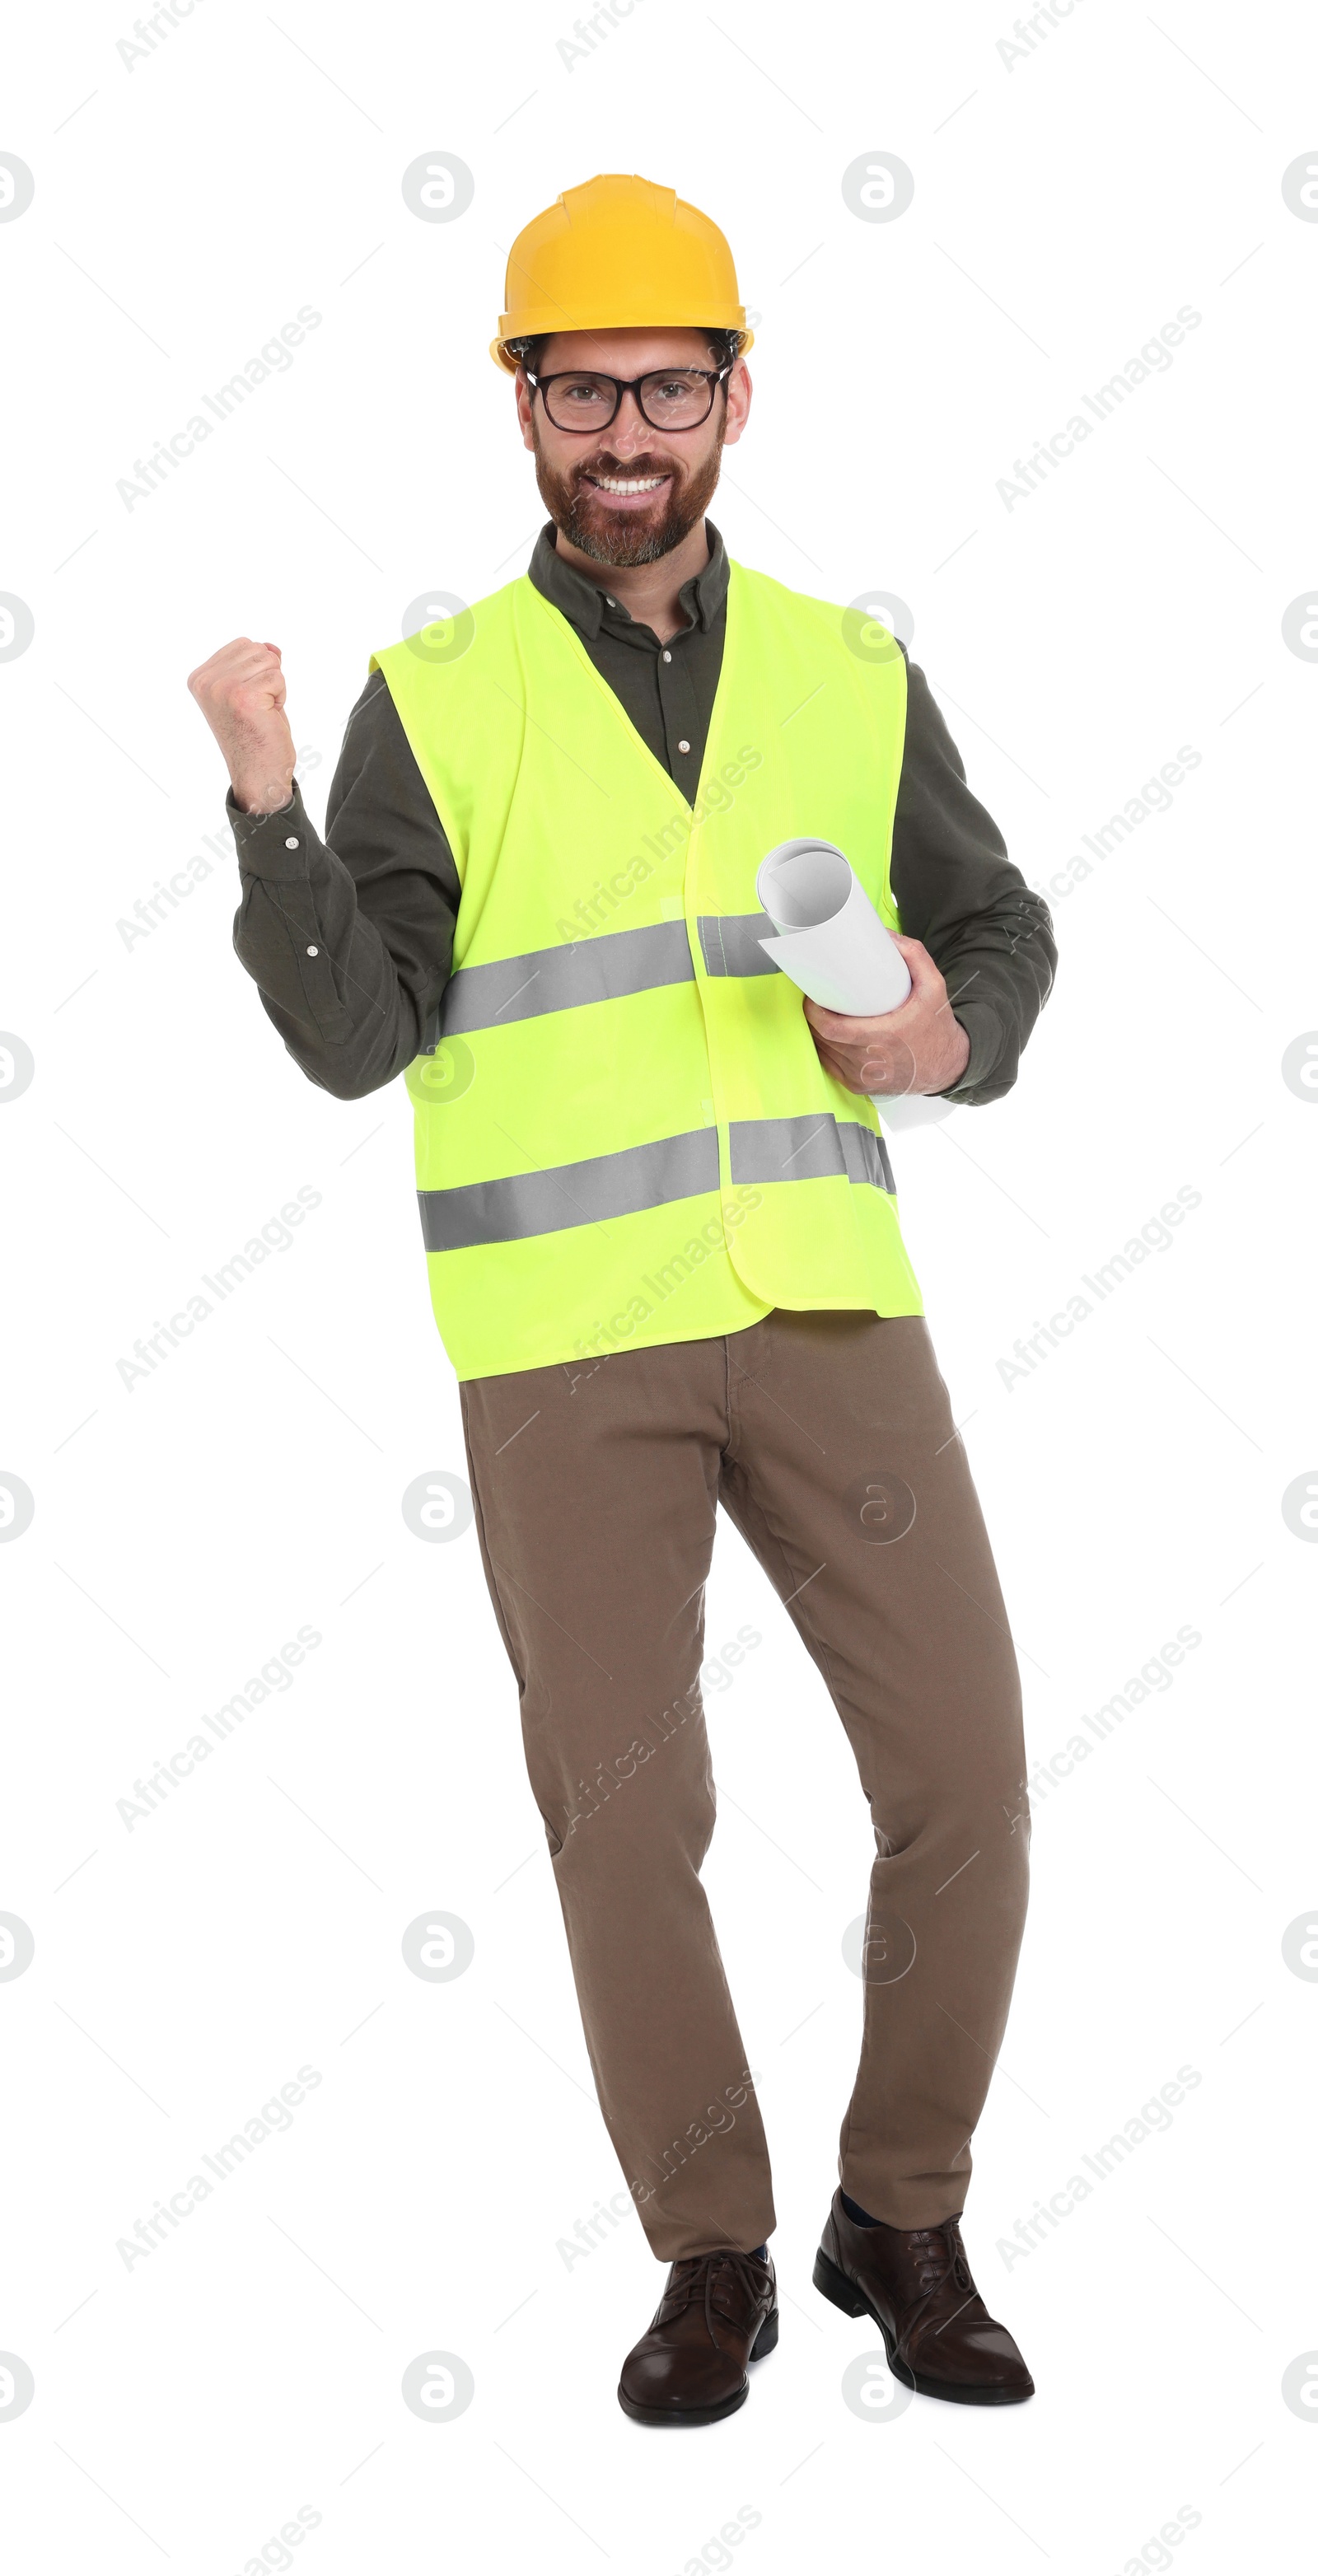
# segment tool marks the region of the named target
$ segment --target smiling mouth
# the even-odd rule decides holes
[[[671,479],[665,474],[640,477],[622,477],[586,472],[583,479],[595,489],[612,496],[628,498],[648,496],[662,488]]]

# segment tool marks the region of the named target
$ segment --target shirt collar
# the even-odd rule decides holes
[[[604,589],[565,560],[556,550],[554,522],[547,522],[540,532],[527,571],[535,587],[587,638],[594,639],[605,625],[615,630],[635,623],[619,602],[611,602]],[[705,524],[711,547],[707,564],[682,587],[678,600],[688,620],[708,631],[723,610],[729,582],[729,561],[721,534],[707,518]]]

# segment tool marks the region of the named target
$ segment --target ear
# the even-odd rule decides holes
[[[743,432],[749,415],[753,388],[748,367],[743,359],[738,358],[726,386],[724,444],[736,444]]]
[[[519,363],[514,381],[516,409],[525,447],[533,452],[535,443],[532,422],[533,398],[524,367]]]

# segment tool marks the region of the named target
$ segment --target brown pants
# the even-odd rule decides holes
[[[464,1382],[461,1393],[478,1533],[492,1600],[518,1684],[529,1778],[546,1827],[600,2107],[654,2253],[665,2261],[726,2246],[754,2249],[775,2227],[766,2142],[700,1874],[715,1822],[715,1794],[699,1689],[704,1597],[720,1500],[778,1592],[848,1731],[878,1846],[869,1889],[861,2062],[841,2136],[842,2187],[870,2214],[906,2230],[959,2213],[971,2167],[969,2147],[1005,2027],[1026,1902],[1028,1821],[1017,1663],[978,1501],[924,1319],[780,1310],[734,1334]]]

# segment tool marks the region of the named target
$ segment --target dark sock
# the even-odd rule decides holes
[[[750,2249],[752,2256],[764,2262],[768,2257],[767,2242],[756,2249]]]
[[[846,2192],[842,2191],[840,2195],[845,2213],[853,2223],[863,2226],[872,2226],[880,2223],[861,2208]]]

